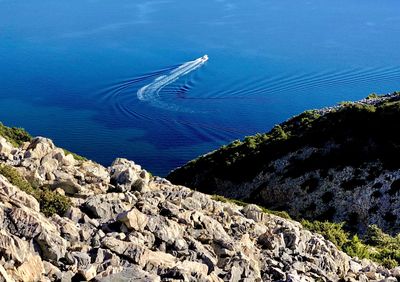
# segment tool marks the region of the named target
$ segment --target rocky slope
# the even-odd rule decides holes
[[[201,157],[172,172],[167,178],[173,182],[195,188],[206,193],[222,195],[263,205],[268,208],[287,211],[293,217],[341,222],[346,221],[349,227],[360,234],[364,233],[368,225],[375,224],[387,232],[394,235],[400,232],[400,165],[398,161],[400,156],[400,92],[382,96],[373,95],[365,99],[354,103],[348,102],[340,106],[306,112],[277,126],[269,133],[248,137],[243,141],[237,141],[216,151]]]
[[[0,179],[0,281],[228,281],[384,281],[397,281],[396,277],[400,278],[400,268],[389,270],[369,261],[351,258],[321,236],[307,231],[297,222],[264,213],[255,205],[242,206],[216,201],[209,196],[182,186],[177,186],[162,178],[152,177],[138,165],[125,159],[117,159],[108,169],[90,161],[74,159],[72,155],[57,147],[49,139],[38,137],[15,148],[7,139],[0,136],[1,174]],[[48,194],[37,194],[44,189],[53,197],[46,198]]]

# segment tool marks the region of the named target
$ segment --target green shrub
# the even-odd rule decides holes
[[[369,226],[363,238],[359,239],[358,235],[352,235],[348,232],[344,230],[345,223],[337,223],[303,220],[302,223],[303,227],[309,230],[320,234],[333,243],[341,250],[353,257],[364,258],[368,258],[379,263],[388,268],[393,268],[400,264],[400,234],[395,237],[386,234],[379,228],[375,225]]]
[[[70,199],[67,197],[50,190],[47,188],[42,189],[44,190],[38,191],[38,195],[40,196],[40,201],[39,199],[41,211],[42,212],[47,216],[50,216],[54,214],[57,214],[62,215],[67,211],[71,204]]]
[[[277,211],[268,209],[261,206],[259,207],[263,210],[262,211],[268,214],[272,214],[286,219],[291,219],[290,215],[285,211]]]
[[[75,160],[80,161],[87,161],[87,158],[86,158],[75,153],[68,151],[70,150],[64,149],[63,150],[65,154],[66,155],[71,154]]]
[[[212,197],[211,197],[213,200],[225,203],[232,203],[241,206],[245,206],[249,204],[242,201],[233,199],[229,199],[219,195],[212,195]]]
[[[338,248],[342,250],[345,245],[349,240],[349,234],[343,229],[344,223],[332,223],[327,221],[323,222],[319,221],[314,221],[302,220],[301,223],[303,227],[309,230],[320,234],[326,239],[330,241],[335,244]]]
[[[364,239],[366,243],[372,246],[385,246],[389,244],[392,238],[392,237],[387,234],[386,234],[376,225],[370,225],[367,230]]]
[[[30,141],[32,138],[28,132],[21,128],[12,127],[12,128],[4,126],[0,121],[0,135],[4,137],[7,141],[11,143],[13,146],[18,147],[24,143]]]
[[[35,182],[30,183],[14,168],[11,166],[0,164],[0,173],[12,184],[28,194],[33,196],[40,204],[40,209],[46,216],[50,216],[56,213],[62,216],[69,207],[70,207],[71,203],[69,198],[65,196],[59,194],[53,191],[48,187],[40,186]]]
[[[280,125],[276,125],[271,131],[269,134],[271,135],[271,139],[277,141],[281,140],[285,140],[289,137],[287,132],[285,132],[285,131]]]
[[[375,99],[379,97],[379,95],[375,93],[373,93],[369,94],[366,98],[367,99]]]
[[[392,269],[396,267],[397,265],[398,267],[398,262],[395,260],[390,258],[386,258],[384,259],[383,259],[381,264],[388,269]]]
[[[3,164],[0,164],[0,174],[4,176],[10,183],[19,188],[23,191],[31,195],[35,194],[35,191],[31,185],[16,169],[11,166]]]
[[[344,246],[343,250],[349,255],[353,257],[357,257],[361,259],[365,258],[369,258],[370,256],[368,247],[364,244],[363,244],[357,235],[354,235]]]

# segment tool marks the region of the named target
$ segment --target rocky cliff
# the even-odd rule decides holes
[[[173,182],[188,186],[207,193],[221,195],[263,205],[268,208],[287,211],[292,217],[340,222],[345,221],[348,227],[362,235],[370,224],[374,224],[395,236],[400,230],[400,165],[398,161],[400,156],[400,92],[382,96],[372,95],[365,99],[357,102],[347,102],[335,107],[305,112],[273,128],[271,132],[248,137],[241,141],[237,141],[216,151],[201,157],[174,171],[167,178]]]
[[[243,206],[215,201],[212,197],[182,186],[177,186],[162,178],[153,177],[138,165],[125,159],[118,159],[108,168],[72,155],[57,147],[48,139],[39,137],[31,139],[26,136],[21,140],[10,134],[5,134],[0,141],[0,281],[217,281],[383,281],[397,281],[396,277],[400,277],[400,268],[386,269],[370,261],[353,258],[338,250],[336,246],[319,235],[306,230],[297,222],[262,212],[258,206],[252,205]]]

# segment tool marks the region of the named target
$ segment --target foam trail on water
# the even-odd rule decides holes
[[[173,70],[167,75],[163,75],[156,78],[153,82],[149,84],[144,86],[137,91],[137,96],[139,100],[143,101],[147,101],[157,106],[165,108],[173,109],[172,105],[169,105],[166,103],[158,100],[159,92],[166,86],[174,82],[179,79],[179,78],[192,72],[199,68],[207,62],[209,56],[205,55],[204,56],[192,61],[187,62]]]

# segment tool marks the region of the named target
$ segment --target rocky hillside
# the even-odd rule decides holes
[[[265,213],[255,205],[242,206],[227,202],[216,201],[213,197],[179,186],[173,185],[167,180],[151,176],[138,165],[125,159],[118,159],[108,168],[71,154],[57,147],[48,139],[39,137],[33,139],[22,131],[8,129],[0,134],[0,147],[0,281],[226,281],[383,281],[396,281],[400,274],[400,268],[386,269],[368,260],[351,258],[326,239],[305,229],[298,222]]]
[[[236,141],[213,152],[199,158],[172,172],[167,178],[174,183],[185,185],[210,194],[218,194],[259,204],[268,208],[287,211],[292,217],[340,222],[345,221],[350,229],[363,235],[369,225],[374,224],[394,235],[400,232],[400,92],[382,96],[372,95],[365,99],[357,102],[347,102],[335,107],[305,112],[275,127],[268,133],[248,137],[241,141]]]

